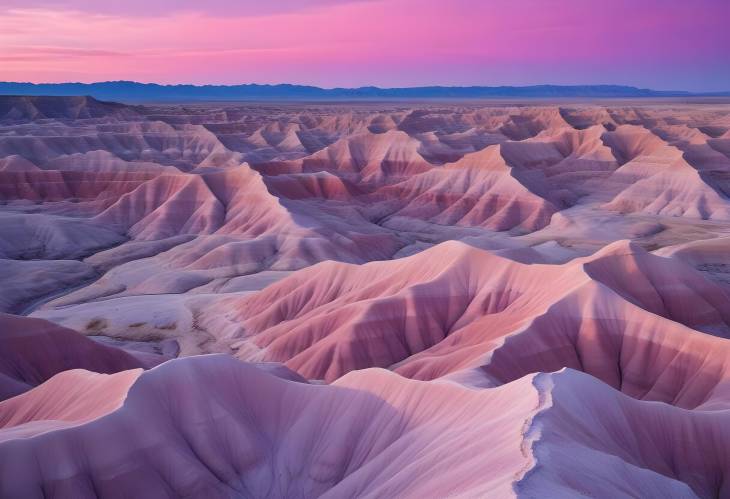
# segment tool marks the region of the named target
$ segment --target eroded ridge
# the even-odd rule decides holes
[[[464,103],[262,104],[206,103],[133,106],[80,97],[0,97],[0,497],[191,496],[220,497],[572,497],[728,497],[730,371],[730,104],[722,102],[610,101],[599,103]]]

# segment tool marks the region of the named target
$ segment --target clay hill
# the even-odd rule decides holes
[[[730,497],[730,197],[730,105],[722,100],[622,100],[595,102],[400,102],[120,104],[90,97],[2,96],[0,108],[0,497]]]

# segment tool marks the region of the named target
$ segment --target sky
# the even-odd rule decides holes
[[[460,85],[621,84],[664,90],[716,91],[730,89],[730,0],[202,0],[128,0],[111,2],[95,0],[0,0],[0,81],[48,82],[130,80],[145,82],[209,84],[270,83],[312,84],[322,87]]]

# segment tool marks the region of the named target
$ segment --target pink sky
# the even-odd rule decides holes
[[[259,1],[127,0],[119,3],[88,0],[4,0],[0,9],[0,80],[40,82],[126,80],[166,83],[299,83],[330,87],[336,86],[499,85],[619,83],[662,89],[730,90],[730,0],[461,0],[441,1],[419,0],[275,0]]]

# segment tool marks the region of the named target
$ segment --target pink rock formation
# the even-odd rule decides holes
[[[362,267],[330,262],[303,270],[238,303],[226,300],[220,309],[234,312],[254,344],[263,349],[265,358],[284,362],[308,378],[333,380],[350,370],[372,366],[390,367],[408,376],[429,380],[458,370],[480,366],[491,356],[492,364],[499,352],[518,342],[517,351],[506,357],[517,374],[499,374],[512,379],[531,372],[552,370],[566,366],[588,370],[588,359],[579,355],[583,332],[630,341],[624,337],[641,332],[634,327],[640,322],[648,332],[649,324],[657,323],[656,328],[679,329],[673,339],[690,338],[689,331],[676,323],[726,337],[730,337],[730,296],[720,286],[704,279],[699,273],[677,261],[656,257],[629,243],[617,243],[589,258],[575,260],[564,265],[523,265],[459,243],[445,243],[411,257],[391,262],[373,262]],[[586,344],[599,349],[591,357],[613,366],[618,361],[618,378],[622,377],[618,353],[609,344],[593,343]],[[532,359],[527,351],[547,349]],[[604,380],[616,386],[622,379]],[[591,323],[591,317],[600,317],[601,322]],[[524,373],[519,362],[527,362]],[[558,335],[549,341],[544,335]],[[574,310],[585,310],[586,317]],[[650,380],[649,373],[639,373]]]
[[[5,399],[23,392],[47,380],[56,374],[72,369],[82,369],[102,373],[112,373],[129,369],[153,365],[160,361],[153,357],[137,358],[121,350],[98,344],[73,331],[39,319],[19,317],[0,313],[0,344],[2,348],[0,359],[0,399]]]
[[[507,165],[500,154],[501,150],[499,144],[466,155],[457,162],[412,177],[405,181],[379,190],[377,196],[384,199],[400,199],[406,203],[393,215],[426,219],[441,225],[481,226],[495,230],[507,230],[520,227],[523,231],[532,231],[548,225],[551,216],[557,209],[548,201],[533,193],[516,178],[520,175]]]
[[[477,390],[454,383],[410,381],[383,370],[366,370],[350,374],[325,387],[287,380],[220,355],[172,361],[143,374],[135,370],[106,377],[75,371],[60,374],[35,390],[0,404],[4,417],[0,437],[0,491],[3,496],[36,497],[45,489],[62,496],[130,494],[187,494],[221,497],[234,495],[331,497],[368,496],[583,495],[608,496],[618,490],[633,496],[726,496],[728,436],[721,411],[699,413],[632,399],[583,374],[571,370],[527,376],[500,387]],[[694,445],[688,447],[685,435],[693,435]],[[79,382],[88,388],[83,394],[78,391]]]
[[[730,372],[730,107],[721,99],[702,104],[672,101],[511,105],[505,102],[324,104],[222,103],[123,105],[86,98],[0,97],[0,420],[0,497],[513,497],[728,497]]]

